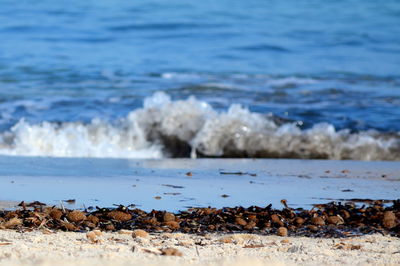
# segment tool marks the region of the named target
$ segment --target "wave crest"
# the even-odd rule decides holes
[[[335,130],[334,126],[326,123],[315,124],[311,129],[302,130],[293,123],[278,124],[270,117],[250,111],[237,104],[232,104],[227,111],[217,112],[207,103],[192,97],[185,100],[174,101],[165,93],[159,92],[145,99],[143,107],[132,111],[126,118],[110,123],[96,119],[87,125],[79,122],[59,123],[44,122],[40,124],[32,125],[22,120],[9,131],[0,135],[0,154],[36,156],[75,157],[145,158],[182,157],[248,157],[271,158],[310,158],[372,160],[400,160],[400,133],[382,133],[375,131],[367,131],[352,133],[348,130]]]

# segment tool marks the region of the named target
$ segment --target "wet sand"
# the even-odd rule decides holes
[[[197,159],[130,160],[122,159],[72,159],[0,156],[0,182],[1,190],[0,201],[40,201],[52,205],[59,205],[62,200],[75,199],[75,204],[63,203],[69,208],[80,208],[94,206],[111,207],[115,204],[134,205],[144,210],[161,209],[172,211],[184,210],[188,207],[208,207],[243,206],[247,207],[252,205],[265,206],[271,203],[273,208],[282,208],[280,199],[287,199],[289,207],[304,207],[309,209],[312,204],[356,198],[383,199],[397,199],[400,193],[400,162],[377,162],[312,160],[236,159]]]
[[[151,235],[146,238],[133,238],[130,231],[123,231],[119,233],[104,233],[92,240],[87,237],[85,233],[61,232],[54,233],[48,230],[21,233],[7,230],[0,230],[0,265],[7,265],[253,265],[339,265],[400,265],[400,238],[378,235],[372,235],[353,238],[337,239],[266,236],[243,234],[226,235],[214,234],[202,236],[178,233],[174,234],[167,233]],[[171,248],[178,250],[182,256],[171,256],[161,255],[161,250]]]

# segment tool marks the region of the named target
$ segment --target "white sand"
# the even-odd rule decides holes
[[[101,233],[95,244],[87,238],[85,233],[60,232],[54,233],[47,230],[21,233],[7,230],[0,230],[0,265],[148,265],[250,265],[254,266],[263,265],[291,265],[295,264],[308,265],[336,265],[340,264],[365,265],[400,265],[400,238],[377,235],[359,237],[347,239],[321,239],[297,237],[290,237],[264,236],[244,234],[229,235],[213,234],[202,237],[188,234],[163,234],[151,235],[147,238],[139,238],[133,239],[130,232],[120,233]],[[182,257],[160,255],[159,248],[174,247],[183,253]]]

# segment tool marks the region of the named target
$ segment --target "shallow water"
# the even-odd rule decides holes
[[[79,157],[109,157],[154,158],[189,156],[191,152],[201,156],[323,158],[333,159],[400,160],[400,3],[396,1],[337,1],[326,3],[311,1],[191,1],[149,1],[142,3],[119,1],[68,1],[31,3],[27,1],[14,2],[2,0],[0,14],[0,154],[16,155]],[[140,112],[144,102],[159,90],[171,96],[173,103],[184,99],[186,107],[176,104],[155,113],[161,118],[156,122],[146,109],[144,117],[156,124],[145,125],[131,114]],[[201,111],[199,117],[192,113],[206,104],[216,115]],[[233,104],[239,104],[253,115],[242,114]],[[187,128],[187,118],[199,118]],[[194,103],[186,99],[192,94],[199,101]],[[215,125],[222,125],[223,137]],[[176,140],[185,147],[176,148]],[[165,127],[156,128],[159,122]],[[235,110],[224,115],[230,108]]]
[[[259,206],[266,206],[271,203],[274,208],[282,208],[281,199],[286,199],[291,207],[312,208],[311,204],[350,199],[385,199],[392,200],[398,198],[400,189],[400,164],[392,162],[321,161],[313,160],[292,160],[208,159],[193,160],[187,159],[141,160],[111,159],[75,159],[14,157],[0,156],[0,185],[2,189],[0,201],[31,201],[38,200],[51,205],[59,205],[62,200],[76,199],[74,204],[62,203],[68,208],[79,208],[92,206],[111,207],[115,204],[134,204],[143,210],[162,209],[175,211],[193,207]],[[190,172],[191,176],[186,175]]]

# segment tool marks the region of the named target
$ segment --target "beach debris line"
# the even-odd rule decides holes
[[[14,229],[20,231],[38,229],[72,231],[88,231],[99,230],[103,231],[142,230],[148,233],[171,232],[179,232],[199,234],[204,234],[210,232],[221,232],[225,233],[244,232],[262,234],[272,234],[282,236],[344,237],[374,233],[388,234],[400,237],[400,200],[393,200],[390,205],[381,200],[365,200],[362,206],[351,202],[332,202],[324,204],[315,204],[311,210],[305,210],[301,208],[293,209],[289,207],[286,200],[282,200],[283,209],[273,209],[271,204],[265,207],[253,206],[246,208],[242,207],[206,208],[192,208],[175,213],[159,210],[145,211],[137,208],[131,209],[125,206],[120,205],[116,208],[103,208],[97,207],[92,211],[73,210],[54,206],[44,206],[40,204],[20,204],[21,209],[0,211],[0,229]],[[141,231],[134,231],[138,238],[145,234]],[[91,234],[87,236],[95,242],[97,238]]]

